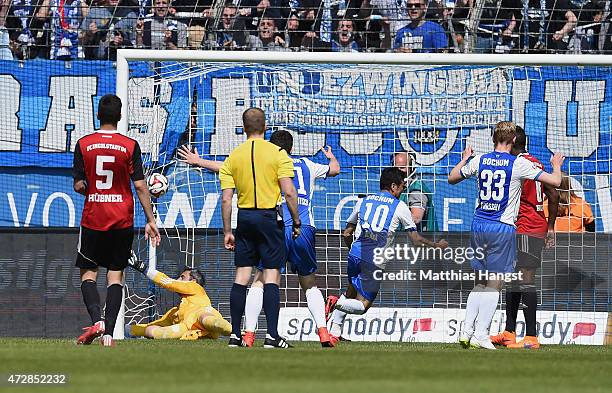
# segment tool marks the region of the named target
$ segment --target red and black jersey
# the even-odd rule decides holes
[[[540,182],[532,180],[524,180],[521,194],[519,211],[518,216],[516,221],[517,233],[529,234],[533,236],[544,237],[547,232],[548,227],[547,220],[544,213],[542,186]],[[528,153],[522,153],[518,155],[534,163],[534,165],[542,170],[545,169],[538,159]]]
[[[131,181],[144,180],[140,147],[137,141],[115,131],[100,131],[83,137],[77,142],[74,153],[73,170],[73,179],[78,180],[85,180],[87,184],[86,198],[81,221],[82,226],[90,229],[102,231],[127,228],[133,226],[134,206]]]

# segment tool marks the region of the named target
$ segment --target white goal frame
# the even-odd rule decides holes
[[[343,64],[425,65],[477,65],[500,66],[612,66],[612,55],[590,55],[574,54],[570,55],[548,54],[473,54],[419,53],[410,54],[396,53],[356,53],[302,52],[230,51],[166,50],[130,49],[119,49],[117,53],[116,68],[116,94],[123,102],[121,119],[118,125],[119,132],[126,133],[128,129],[128,102],[129,61],[175,61],[201,63],[208,62],[218,62],[229,63],[233,62],[246,63]],[[122,304],[114,334],[115,339],[124,339],[124,304]],[[155,251],[153,247],[149,247],[150,262],[155,263]]]

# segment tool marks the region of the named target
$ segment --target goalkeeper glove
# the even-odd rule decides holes
[[[138,260],[137,256],[136,255],[132,249],[130,258],[128,260],[128,265],[134,269],[144,274],[146,271],[148,267],[146,262]]]

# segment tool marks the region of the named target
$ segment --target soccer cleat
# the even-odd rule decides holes
[[[104,321],[97,321],[94,325],[87,327],[83,328],[84,333],[79,336],[77,340],[77,345],[90,345],[93,341],[95,339],[103,334],[105,330],[105,325]]]
[[[494,345],[507,346],[511,344],[515,344],[516,342],[516,335],[514,332],[504,331],[494,336],[490,336],[490,340]]]
[[[104,334],[100,339],[100,344],[105,347],[114,347],[115,345],[115,343],[112,336],[110,335]]]
[[[488,336],[482,339],[478,339],[474,335],[470,340],[469,344],[471,349],[479,349],[496,350],[496,348],[490,340]]]
[[[280,337],[274,338],[268,334],[267,333],[264,343],[263,348],[280,348],[284,349],[293,348],[293,346],[287,342],[284,338]]]
[[[330,343],[335,347],[340,341],[343,341],[342,337],[335,336],[331,334],[329,334],[330,339]]]
[[[329,321],[330,318],[332,313],[335,308],[335,306],[339,299],[337,296],[335,296],[331,295],[327,297],[325,307],[325,313],[326,321]]]
[[[245,331],[242,337],[243,342],[245,343],[247,347],[252,347],[254,343],[255,337],[255,332]]]
[[[334,347],[335,342],[333,340],[332,342],[332,337],[325,326],[324,327],[318,328],[318,336],[319,336],[322,347],[326,348],[330,348]]]
[[[244,339],[241,336],[240,338],[235,335],[236,334],[231,334],[230,337],[228,344],[228,347],[248,347],[248,346]]]
[[[525,336],[524,339],[518,342],[507,345],[507,348],[518,349],[536,349],[540,348],[540,344],[537,337],[533,336]]]
[[[470,341],[473,335],[473,334],[463,331],[461,331],[460,334],[459,339],[458,341],[461,346],[466,349],[470,347]]]

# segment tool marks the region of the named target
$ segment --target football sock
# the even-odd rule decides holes
[[[475,329],[475,323],[479,308],[479,296],[483,289],[481,286],[477,286],[469,293],[466,304],[466,311],[465,318],[463,324],[463,331],[469,334],[473,334]]]
[[[257,325],[259,316],[261,312],[263,305],[263,300],[264,292],[263,288],[259,287],[251,287],[248,291],[246,299],[245,312],[245,330],[251,332],[255,332]]]
[[[488,339],[490,325],[498,305],[499,297],[499,291],[494,288],[486,287],[479,294],[479,301],[478,314],[476,318],[476,338],[480,340],[485,338]]]
[[[101,315],[100,298],[95,281],[89,279],[81,282],[81,290],[84,302],[92,322],[92,325],[101,320]]]
[[[345,319],[347,315],[347,313],[337,309],[335,309],[332,313],[331,318],[331,322],[330,333],[336,337],[340,337],[341,336],[343,324]]]
[[[238,283],[234,283],[231,289],[230,296],[230,313],[231,317],[232,333],[236,335],[236,337],[241,337],[241,327],[242,317],[244,313],[245,309],[247,287]]]
[[[509,332],[515,332],[516,328],[516,320],[521,299],[521,292],[512,287],[510,290],[506,292],[506,321],[505,330]]]
[[[339,310],[349,314],[355,314],[360,315],[365,313],[365,308],[364,304],[360,301],[356,299],[352,299],[344,298],[346,299],[339,300],[336,304],[336,308]]]
[[[277,329],[278,325],[278,321],[280,306],[280,299],[279,286],[276,284],[268,283],[264,285],[264,293],[263,298],[264,310],[266,315],[267,327],[267,332],[271,337],[275,338],[279,337]]]
[[[144,324],[138,324],[136,325],[130,325],[129,327],[130,331],[129,332],[131,336],[138,337],[144,337],[146,327],[150,325]]]
[[[105,333],[112,336],[116,322],[117,317],[122,303],[123,287],[121,284],[111,284],[107,289],[106,301],[105,314]]]
[[[523,303],[524,303],[525,307],[523,310],[524,315],[526,324],[526,336],[536,336],[536,320],[537,304],[538,302],[536,289],[534,284],[522,284],[521,287]]]
[[[305,292],[308,307],[317,327],[317,328],[326,327],[325,310],[325,302],[322,294],[320,290],[316,286],[309,289]]]

